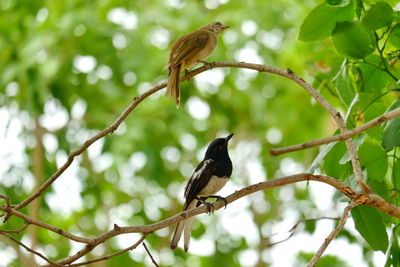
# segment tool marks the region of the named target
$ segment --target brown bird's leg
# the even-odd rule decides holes
[[[198,62],[203,63],[203,66],[209,66],[213,64],[213,62],[202,61],[202,60]]]

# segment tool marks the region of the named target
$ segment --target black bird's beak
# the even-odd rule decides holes
[[[233,133],[229,135],[225,138],[226,140],[226,142],[228,142],[234,134],[235,133]]]

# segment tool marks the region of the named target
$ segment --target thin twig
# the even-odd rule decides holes
[[[52,266],[62,266],[50,260],[42,254],[30,248],[12,236],[6,233],[2,232],[0,232],[0,235],[2,235],[8,238],[16,243],[20,246],[22,247],[29,252],[34,254],[38,256],[47,262]]]
[[[305,149],[312,147],[337,141],[345,140],[361,133],[377,125],[385,122],[395,117],[400,116],[400,108],[397,108],[366,123],[354,129],[346,131],[340,134],[329,137],[318,139],[300,144],[295,145],[282,148],[272,149],[269,151],[272,156],[275,156],[286,153],[300,150]]]
[[[6,208],[5,213],[6,211],[5,217],[3,221],[4,224],[7,221],[10,216],[11,204],[10,198],[6,196],[0,195],[0,198],[5,200],[6,202]]]
[[[0,232],[7,233],[9,233],[18,234],[26,229],[29,225],[28,223],[25,223],[25,225],[19,229],[15,230],[0,230]]]
[[[26,222],[24,223],[35,225],[51,231],[58,234],[63,236],[69,239],[77,242],[90,244],[92,241],[91,239],[82,237],[72,234],[57,227],[33,218],[11,208],[8,212],[13,215],[18,217],[24,220]],[[0,211],[4,211],[7,212],[7,207],[1,206],[0,207]]]
[[[111,258],[122,254],[126,252],[137,248],[138,245],[144,241],[147,236],[145,233],[136,243],[135,243],[131,246],[123,250],[107,255],[100,258],[84,262],[74,264],[70,264],[67,266],[75,267],[90,264],[92,263],[110,259]]]
[[[300,224],[303,223],[308,222],[328,219],[331,220],[338,220],[341,218],[339,217],[319,217],[321,218],[316,218],[302,219],[300,220],[295,224],[286,232],[291,234],[287,237],[281,240],[275,242],[269,243],[268,242],[268,247],[272,247],[273,246],[284,242],[288,240],[294,235],[295,231]],[[278,235],[278,233],[274,234],[273,234],[266,238],[270,239],[273,236]]]
[[[155,260],[154,259],[152,255],[147,247],[146,243],[144,241],[142,244],[144,247],[147,253],[151,259],[152,263],[157,267],[159,267],[159,266]]]
[[[355,201],[351,201],[350,203],[344,210],[342,217],[341,217],[337,226],[329,235],[325,240],[317,252],[313,257],[307,266],[308,267],[314,267],[321,256],[331,242],[340,232],[343,228],[349,215],[349,212],[356,206],[360,204]]]

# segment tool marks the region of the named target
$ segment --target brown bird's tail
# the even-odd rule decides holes
[[[180,94],[179,83],[181,66],[180,63],[178,66],[174,67],[170,67],[169,80],[168,78],[167,86],[165,94],[165,96],[175,98],[176,100],[176,106],[179,107],[180,101]]]
[[[187,219],[179,222],[176,227],[174,234],[171,241],[171,246],[170,244],[171,249],[175,249],[176,248],[181,237],[183,232],[184,232],[184,248],[185,252],[187,252],[189,247],[191,232],[192,228],[193,218],[189,218]],[[184,210],[188,210],[193,208],[196,207],[198,201],[197,200],[193,200]]]

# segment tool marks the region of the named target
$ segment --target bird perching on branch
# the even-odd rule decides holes
[[[184,194],[185,198],[185,202],[183,210],[188,210],[199,206],[202,204],[206,205],[210,213],[213,204],[205,201],[209,198],[215,198],[218,200],[223,200],[227,205],[227,200],[221,196],[213,195],[222,189],[231,176],[233,166],[228,153],[228,142],[234,134],[231,134],[224,138],[218,138],[211,142],[206,151],[204,159],[197,166],[190,178],[186,186]],[[184,233],[184,249],[186,253],[188,251],[191,234],[193,218],[189,218],[178,223],[171,241],[171,248],[175,250],[181,237],[182,233]]]
[[[172,46],[167,66],[169,71],[169,77],[165,95],[176,99],[176,106],[179,107],[180,101],[180,92],[179,85],[180,71],[185,70],[203,61],[211,55],[217,44],[217,38],[220,33],[230,27],[225,25],[220,22],[214,22],[202,27],[195,31],[185,35],[178,39]]]

